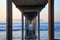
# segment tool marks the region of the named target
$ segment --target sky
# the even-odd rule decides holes
[[[0,20],[6,20],[6,0],[0,0]],[[55,1],[54,6],[54,16],[55,20],[60,21],[60,17],[59,19],[60,15],[60,7],[59,3],[60,5],[60,0],[55,0],[54,3]],[[21,19],[21,11],[20,13],[19,9],[17,9],[15,5],[13,4],[15,3],[12,3],[12,7],[13,19]],[[48,18],[48,4],[47,4],[44,9],[40,12],[40,19],[46,20],[47,22]]]

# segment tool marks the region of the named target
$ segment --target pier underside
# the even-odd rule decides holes
[[[36,32],[35,33],[34,24],[37,24],[35,23],[34,18],[36,18],[36,16],[38,16],[41,11],[45,6],[47,4],[48,1],[47,0],[13,0],[13,3],[16,5],[16,7],[22,12],[23,16],[25,16],[28,21],[27,22],[29,21],[30,23],[28,23],[30,25],[31,24],[33,29],[33,30],[29,30],[28,28],[29,28],[29,25],[28,28],[25,26],[25,28],[27,28],[26,30],[26,32],[25,32],[26,34],[25,34],[25,38],[26,40],[36,40],[37,37],[36,37]],[[31,23],[32,22],[32,19],[34,23]],[[36,19],[35,19],[36,20]],[[23,31],[22,31],[23,32]],[[39,33],[38,33],[39,34]],[[40,37],[40,36],[39,37]],[[39,40],[39,39],[38,40]]]
[[[7,8],[7,30],[6,33],[8,34],[6,35],[6,40],[12,40],[12,1],[16,6],[22,12],[22,40],[24,40],[24,16],[25,16],[25,28],[26,28],[25,35],[26,38],[31,38],[31,40],[34,40],[32,38],[34,38],[35,39],[35,36],[36,36],[36,30],[34,29],[35,26],[34,26],[36,22],[36,15],[38,17],[38,38],[36,37],[37,38],[37,40],[40,40],[40,14],[39,14],[43,8],[45,7],[45,6],[48,3],[48,40],[54,40],[54,0],[7,0],[7,7],[6,8]],[[30,39],[25,39],[25,40],[30,40]],[[30,29],[30,27],[32,28]],[[34,35],[32,36],[32,34]],[[30,23],[30,22],[32,22]],[[29,30],[27,31],[27,30]],[[31,37],[33,37],[31,38]],[[30,26],[29,26],[30,25]],[[32,30],[31,29],[32,29]],[[33,31],[34,30],[34,31]],[[30,34],[30,35],[29,34]],[[57,39],[56,39],[57,40]]]
[[[44,8],[48,1],[49,0],[13,0],[13,2],[20,11],[24,12],[23,15],[30,20],[31,20],[38,15],[36,14],[40,14],[37,12],[39,12]]]

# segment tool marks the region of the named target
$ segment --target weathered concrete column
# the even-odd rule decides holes
[[[6,33],[6,40],[12,40],[12,0],[6,0],[7,4],[7,8],[6,6],[7,10],[7,25],[6,30],[7,28]]]
[[[38,11],[38,40],[40,40],[40,13]]]
[[[24,40],[24,20],[23,13],[25,12],[22,12],[22,40]]]
[[[54,40],[54,0],[48,0],[48,37],[49,39],[47,40]]]

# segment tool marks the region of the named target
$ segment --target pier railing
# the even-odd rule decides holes
[[[54,40],[54,0],[48,0],[48,40]],[[6,30],[7,28],[6,35],[6,40],[12,40],[12,0],[7,0],[7,8],[6,6],[7,10],[7,25]],[[23,12],[22,14],[22,38],[23,36]],[[38,15],[38,22],[39,20],[40,22],[39,17],[41,15]],[[40,35],[40,32],[38,30],[38,34]],[[38,23],[38,25],[40,25],[39,22]],[[23,40],[23,38],[21,39]],[[40,26],[39,27],[40,29]],[[39,38],[39,40],[40,40],[40,39]],[[40,36],[39,36],[39,37],[40,37]]]

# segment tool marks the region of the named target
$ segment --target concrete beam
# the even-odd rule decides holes
[[[7,8],[6,6],[7,10],[7,25],[6,30],[7,28],[6,33],[6,40],[12,40],[12,0],[6,0],[7,2]]]
[[[49,39],[47,40],[54,40],[54,0],[48,0],[48,37]]]
[[[14,4],[17,5],[43,5],[47,4],[48,0],[13,0]]]
[[[24,12],[22,10],[22,39],[20,40],[24,40],[24,19],[23,14]]]
[[[40,40],[40,12],[38,12],[38,40]]]

